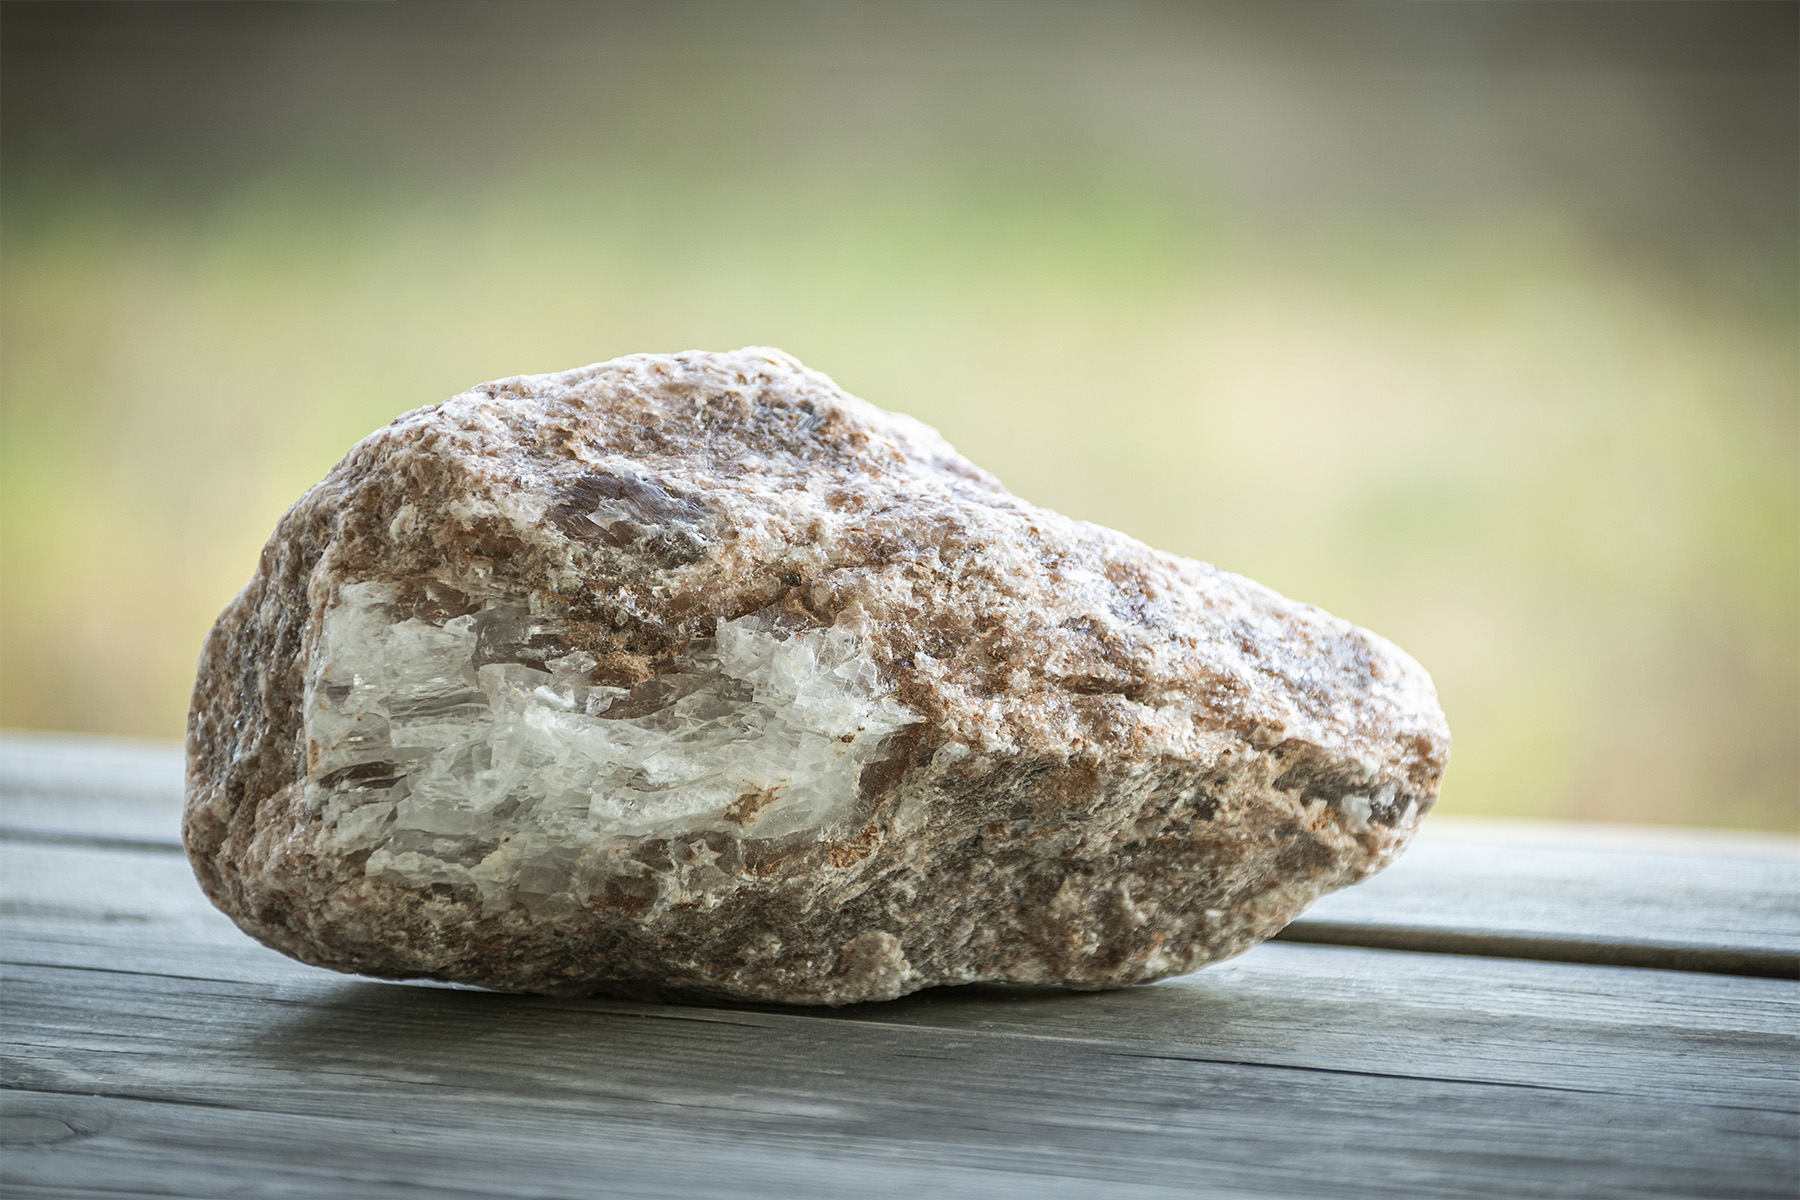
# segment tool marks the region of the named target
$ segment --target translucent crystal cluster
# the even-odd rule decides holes
[[[397,619],[392,586],[367,582],[346,585],[326,617],[306,695],[307,795],[337,849],[368,852],[367,871],[413,885],[474,884],[491,901],[559,895],[611,873],[614,850],[643,837],[685,838],[711,829],[778,837],[806,830],[827,832],[855,800],[862,767],[879,755],[886,737],[919,717],[883,692],[878,672],[853,631],[837,627],[791,632],[759,614],[717,624],[716,637],[689,650],[678,669],[631,689],[589,682],[595,660],[580,651],[541,665],[481,661],[483,625],[531,619],[517,606],[499,605],[437,624],[415,618]]]

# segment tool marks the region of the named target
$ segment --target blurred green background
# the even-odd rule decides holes
[[[875,403],[919,416],[1029,500],[1250,576],[1390,636],[1433,671],[1457,740],[1442,811],[1794,830],[1800,786],[1800,370],[1796,302],[1796,6],[1789,4],[1273,4],[7,5],[0,9],[0,724],[179,737],[199,643],[282,511],[357,439],[395,415],[487,379],[650,351],[776,344]]]

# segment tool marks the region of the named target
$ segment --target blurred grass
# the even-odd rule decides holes
[[[0,329],[0,723],[179,737],[200,638],[247,574],[278,514],[360,437],[397,414],[492,377],[565,368],[634,351],[778,344],[877,404],[920,416],[1027,499],[1243,573],[1388,635],[1433,671],[1456,738],[1445,811],[1793,829],[1800,776],[1800,412],[1794,290],[1780,267],[1722,280],[1616,252],[1552,206],[1428,222],[1369,210],[1280,231],[1125,154],[1090,153],[1075,173],[1056,155],[915,154],[899,159],[837,140],[764,154],[753,95],[705,147],[585,159],[521,151],[505,170],[448,186],[326,173],[297,162],[249,174],[198,203],[159,195],[103,172],[41,165],[7,189]]]

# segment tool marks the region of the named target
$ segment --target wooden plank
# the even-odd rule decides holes
[[[1270,1065],[1466,1076],[1473,1070],[1487,1082],[1588,1087],[1598,1082],[1623,1093],[1735,1103],[1759,1094],[1778,1106],[1800,1108],[1800,1084],[1790,1067],[1800,1048],[1792,1032],[1800,986],[1775,981],[1651,972],[1588,971],[1575,967],[1269,944],[1236,960],[1150,988],[1092,995],[1055,989],[945,989],[900,1002],[848,1010],[841,1018],[1011,1032],[1203,1046]],[[343,978],[292,961],[248,939],[203,899],[181,859],[168,855],[90,847],[0,845],[0,911],[7,915],[4,958],[18,964],[287,987]],[[1576,1058],[1542,1032],[1566,1026],[1591,1049]]]
[[[1800,839],[1703,831],[1561,826],[1545,823],[1429,819],[1415,843],[1390,870],[1365,883],[1324,898],[1282,935],[1289,940],[1411,950],[1760,975],[1778,978],[1800,978]]]
[[[1323,899],[1280,935],[1285,940],[1394,949],[1759,975],[1778,978],[1800,978],[1800,838],[1690,830],[1634,830],[1432,817],[1408,852],[1382,876]],[[0,836],[39,841],[178,847],[182,765],[179,747],[84,737],[0,734]]]
[[[0,1175],[10,1200],[32,1197],[80,1198],[255,1196],[316,1200],[324,1196],[365,1198],[622,1196],[687,1200],[694,1197],[979,1197],[1028,1195],[1077,1199],[1095,1195],[1095,1180],[1060,1179],[1026,1169],[950,1167],[905,1151],[858,1153],[854,1147],[790,1139],[770,1146],[755,1138],[722,1138],[702,1128],[673,1131],[642,1121],[607,1121],[577,1112],[499,1123],[498,1136],[468,1138],[449,1125],[426,1126],[357,1108],[344,1114],[302,1115],[200,1103],[167,1103],[119,1095],[75,1096],[15,1091],[0,1097],[0,1128],[29,1122],[51,1142],[9,1147]],[[1146,1197],[1194,1196],[1195,1189],[1134,1185],[1113,1194]],[[491,1115],[471,1104],[444,1116],[492,1128]]]
[[[200,1195],[235,1188],[258,1163],[306,1146],[303,1162],[347,1176],[366,1169],[373,1142],[389,1147],[389,1178],[502,1195],[526,1172],[537,1194],[575,1194],[594,1179],[618,1179],[627,1192],[705,1187],[680,1158],[641,1162],[641,1143],[703,1143],[693,1156],[713,1174],[754,1146],[780,1175],[822,1171],[821,1157],[844,1165],[831,1186],[854,1192],[885,1171],[893,1193],[954,1183],[976,1193],[1040,1176],[1118,1189],[1180,1189],[1204,1179],[1235,1195],[1313,1196],[1324,1179],[1341,1195],[1779,1195],[1795,1168],[1796,1115],[1743,1098],[1736,1106],[1544,1084],[1499,1084],[1478,1078],[1269,1065],[1236,1060],[1213,1044],[1148,1044],[1033,1032],[1002,1032],[807,1013],[596,1004],[334,980],[281,988],[16,966],[6,974],[6,1081],[23,1113],[79,1129],[117,1114],[51,1106],[87,1098],[207,1110],[210,1119],[172,1146],[132,1137],[129,1157],[140,1173],[205,1182]],[[8,1183],[67,1182],[122,1150],[69,1137],[36,1154],[8,1154]],[[212,1114],[250,1114],[237,1141],[220,1148]],[[539,1154],[558,1146],[570,1172],[546,1177]],[[1003,997],[959,1001],[1005,1009]],[[162,1117],[132,1117],[158,1130]]]
[[[1272,944],[1188,978],[1117,993],[1080,994],[1051,989],[950,989],[848,1011],[683,1007],[542,999],[359,981],[309,969],[254,945],[205,903],[177,855],[119,848],[11,844],[0,867],[6,926],[5,1085],[32,1146],[11,1148],[0,1171],[10,1194],[125,1194],[151,1176],[176,1193],[587,1195],[597,1179],[630,1194],[1092,1194],[1316,1195],[1323,1179],[1337,1195],[1780,1195],[1800,1163],[1795,1016],[1800,987],[1779,981]]]
[[[0,911],[6,915],[6,1136],[16,1139],[0,1165],[7,1195],[267,1194],[271,1195],[920,1194],[1318,1195],[1440,1195],[1786,1195],[1797,1168],[1795,986],[1777,981],[1269,944],[1232,963],[1161,985],[1090,996],[1049,989],[954,989],[842,1012],[558,1001],[343,979],[296,964],[247,940],[200,897],[183,859],[155,825],[71,827],[66,814],[93,802],[172,812],[152,791],[79,787],[42,767],[27,792],[25,839],[0,843]]]
[[[176,744],[62,734],[4,732],[0,734],[0,837],[53,841],[107,841],[179,848],[184,773],[181,747]]]

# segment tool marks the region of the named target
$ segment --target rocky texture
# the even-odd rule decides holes
[[[249,933],[296,958],[340,970],[555,993],[684,994],[837,1005],[981,979],[1107,988],[1188,971],[1268,938],[1318,896],[1375,872],[1401,850],[1437,793],[1449,737],[1425,671],[1387,642],[1249,581],[1019,501],[920,423],[873,408],[779,352],[630,357],[561,374],[501,380],[405,416],[361,442],[283,517],[249,585],[220,618],[204,649],[189,727],[186,845],[205,892]]]

